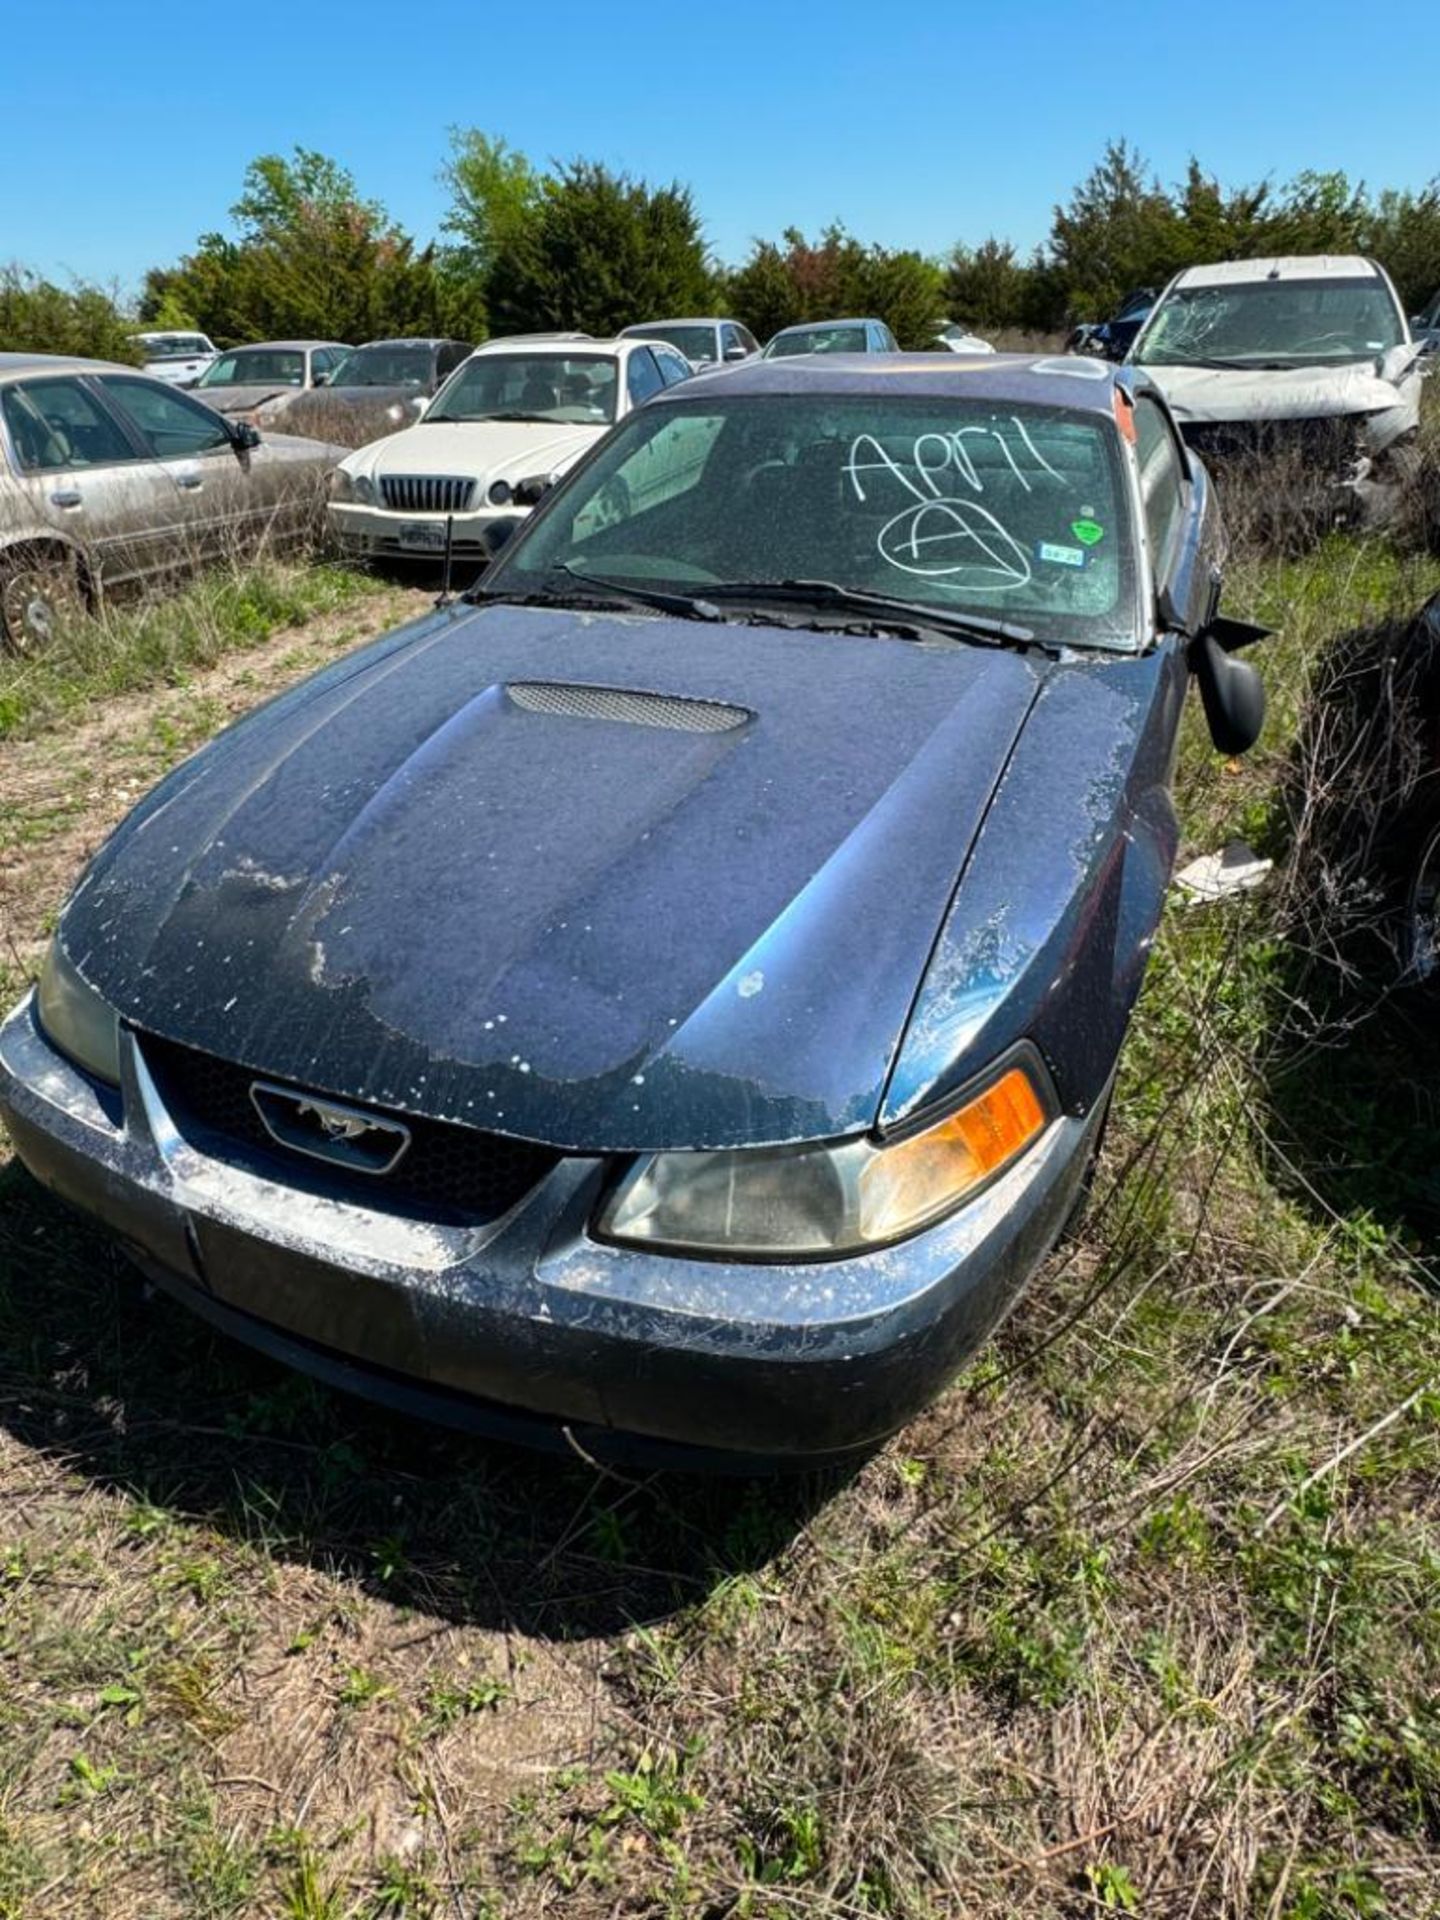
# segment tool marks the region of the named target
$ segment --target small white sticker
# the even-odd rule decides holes
[[[1088,556],[1083,548],[1046,542],[1040,542],[1037,548],[1037,558],[1043,562],[1071,567],[1084,568]]]

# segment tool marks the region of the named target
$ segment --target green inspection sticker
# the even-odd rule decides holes
[[[1105,530],[1097,521],[1087,518],[1082,518],[1071,522],[1071,530],[1075,538],[1085,547],[1093,547],[1103,539]]]

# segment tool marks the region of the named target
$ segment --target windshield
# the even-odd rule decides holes
[[[364,388],[369,387],[428,387],[433,379],[434,357],[432,349],[419,345],[375,346],[357,348],[342,361],[329,382],[330,387]]]
[[[252,349],[224,354],[207,369],[197,384],[199,388],[264,384],[297,387],[304,386],[304,354],[298,351]]]
[[[865,352],[866,339],[864,326],[851,326],[819,326],[788,331],[778,335],[770,341],[765,350],[765,357],[783,357],[825,352]]]
[[[819,580],[925,607],[1019,621],[1045,641],[1136,650],[1145,640],[1138,618],[1132,535],[1116,430],[1108,419],[1051,408],[996,406],[971,398],[821,393],[664,402],[633,413],[510,547],[478,592],[574,594],[573,570],[602,583],[701,596],[753,584]]]
[[[662,341],[674,347],[695,364],[708,364],[716,362],[718,355],[715,328],[709,325],[647,324],[642,327],[626,329],[627,336]]]
[[[208,341],[196,335],[162,335],[149,337],[141,336],[138,341],[146,358],[152,361],[189,358],[205,355],[213,351]]]
[[[1374,279],[1331,280],[1282,279],[1221,286],[1177,288],[1162,300],[1140,338],[1132,358],[1140,365],[1232,364],[1238,367],[1281,367],[1348,363],[1381,355],[1402,341],[1401,317],[1384,282]]]
[[[612,358],[590,354],[481,353],[462,366],[437,396],[425,416],[426,422],[519,419],[571,424],[604,425],[615,419],[618,363]]]

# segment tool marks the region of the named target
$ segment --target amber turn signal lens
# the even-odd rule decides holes
[[[1028,1075],[1016,1066],[953,1114],[914,1136],[885,1146],[860,1175],[863,1226],[867,1239],[882,1240],[911,1231],[944,1213],[966,1195],[1014,1160],[1045,1129],[1046,1111]]]

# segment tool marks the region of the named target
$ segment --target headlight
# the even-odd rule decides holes
[[[1036,1072],[1013,1064],[940,1121],[894,1141],[854,1140],[831,1146],[658,1153],[639,1160],[609,1202],[598,1226],[611,1239],[744,1259],[827,1257],[895,1242],[937,1221],[1018,1159],[1044,1131],[1055,1109]]]
[[[487,499],[491,505],[502,506],[508,503],[511,498],[511,488],[508,482],[502,479],[498,479],[488,488]]]
[[[117,1012],[81,978],[56,938],[52,939],[40,977],[38,993],[38,1014],[43,1029],[56,1048],[89,1073],[113,1085],[119,1085],[119,1032]]]
[[[333,471],[331,482],[331,496],[334,501],[342,503],[369,504],[373,501],[375,492],[374,483],[367,475],[350,473],[342,466]]]

